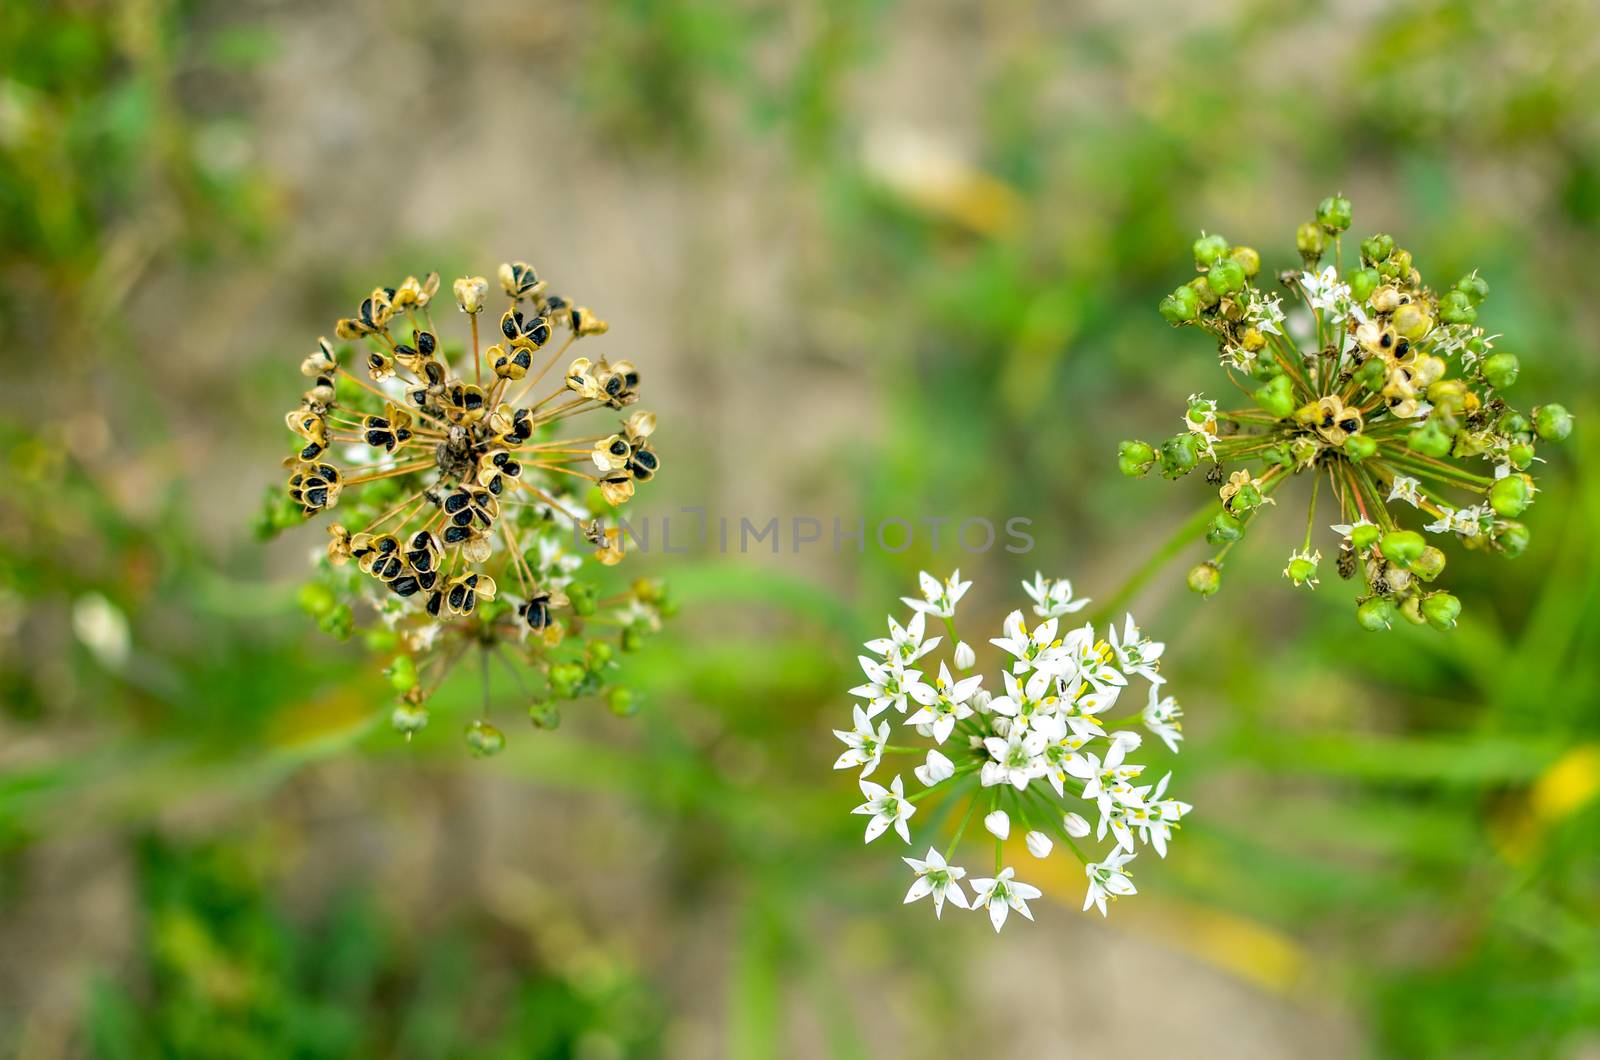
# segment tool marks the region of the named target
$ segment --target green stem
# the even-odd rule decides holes
[[[1093,612],[1092,624],[1098,626],[1112,618],[1142,586],[1173,558],[1195,539],[1201,536],[1217,511],[1217,503],[1209,500],[1178,528],[1169,539],[1126,579],[1122,585]]]

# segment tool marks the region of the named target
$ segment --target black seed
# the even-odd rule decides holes
[[[304,497],[304,501],[307,506],[315,508],[320,508],[326,506],[327,496],[327,492],[325,488],[318,487],[305,492]]]
[[[635,453],[632,462],[637,467],[642,467],[649,471],[654,471],[658,466],[657,456],[650,450],[641,450]]]
[[[453,525],[458,526],[470,526],[473,519],[473,512],[469,509],[464,509],[451,517]]]
[[[419,591],[420,585],[416,578],[411,576],[404,576],[396,579],[390,583],[391,591],[402,597],[408,597]]]
[[[436,339],[432,332],[426,331],[417,332],[416,340],[419,351],[424,355],[431,356],[434,352],[436,348]]]
[[[451,587],[448,596],[448,600],[450,607],[454,610],[459,611],[463,609],[464,602],[468,594],[465,587],[459,584]]]
[[[471,528],[453,525],[445,528],[442,537],[445,544],[455,544],[467,540],[472,536]]]
[[[444,512],[452,514],[458,512],[468,503],[469,497],[463,492],[457,492],[449,495],[445,500],[443,507]]]

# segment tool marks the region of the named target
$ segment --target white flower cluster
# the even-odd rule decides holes
[[[1047,858],[1059,840],[1081,861],[1088,884],[1083,909],[1095,906],[1105,915],[1107,898],[1136,893],[1128,866],[1142,843],[1164,857],[1173,831],[1192,806],[1166,796],[1170,773],[1153,784],[1141,782],[1145,767],[1127,759],[1141,745],[1140,724],[1175,753],[1182,738],[1180,707],[1165,695],[1158,667],[1165,646],[1144,636],[1131,615],[1100,640],[1092,625],[1063,629],[1061,619],[1089,603],[1073,596],[1070,581],[1036,578],[1022,584],[1040,621],[1032,626],[1020,610],[1010,612],[992,643],[1001,653],[1000,685],[985,689],[973,649],[956,634],[955,607],[970,586],[957,572],[945,581],[921,574],[922,598],[905,598],[914,613],[904,625],[889,617],[888,636],[868,641],[859,660],[867,680],[849,691],[858,698],[852,730],[834,730],[847,749],[836,760],[835,769],[859,769],[863,802],[853,812],[867,817],[865,836],[869,843],[891,829],[906,843],[912,843],[909,822],[925,798],[943,803],[935,815],[954,829],[943,852],[933,843],[923,858],[903,858],[916,876],[905,901],[932,896],[937,917],[945,904],[987,911],[997,932],[1013,909],[1032,920],[1027,902],[1041,895],[1005,864],[1005,843],[1018,821],[1026,849],[1034,858]],[[951,861],[978,812],[993,843],[994,876],[969,879],[966,869]],[[894,775],[887,786],[869,779],[888,754],[923,756],[912,772],[923,789],[907,796],[902,775]],[[1111,713],[1135,676],[1149,684],[1141,714],[1114,722]],[[893,718],[933,747],[890,744]],[[1111,851],[1095,860],[1078,844],[1093,831],[1096,841],[1113,840]],[[942,618],[949,637],[927,636],[928,617]],[[933,653],[943,644],[951,654],[934,669]],[[1093,827],[1077,808],[1098,818]]]

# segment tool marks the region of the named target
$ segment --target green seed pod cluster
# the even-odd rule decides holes
[[[1191,246],[1196,274],[1161,299],[1158,310],[1173,326],[1199,330],[1213,340],[1231,384],[1247,398],[1231,410],[1193,394],[1183,415],[1185,430],[1159,442],[1127,441],[1118,448],[1119,469],[1130,477],[1184,478],[1199,469],[1219,490],[1220,510],[1202,529],[1215,554],[1189,571],[1188,585],[1203,597],[1218,591],[1227,554],[1246,538],[1259,511],[1278,502],[1284,482],[1303,477],[1309,502],[1304,538],[1283,571],[1293,586],[1315,587],[1319,580],[1314,538],[1332,528],[1339,545],[1337,572],[1357,585],[1357,621],[1365,630],[1386,630],[1399,621],[1446,630],[1456,625],[1462,602],[1436,585],[1454,548],[1519,556],[1529,545],[1525,517],[1539,493],[1533,475],[1541,445],[1565,440],[1573,430],[1573,415],[1560,404],[1543,404],[1524,415],[1508,403],[1522,366],[1516,353],[1494,349],[1494,338],[1478,323],[1491,290],[1487,279],[1475,271],[1441,286],[1426,283],[1410,252],[1388,234],[1349,237],[1354,212],[1349,198],[1332,194],[1293,235],[1302,268],[1264,272],[1260,253],[1205,232]]]

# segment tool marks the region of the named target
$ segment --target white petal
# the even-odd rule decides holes
[[[933,884],[927,876],[923,875],[918,877],[910,887],[904,900],[904,904],[908,904],[928,895],[933,891]]]
[[[989,915],[994,928],[997,933],[1001,930],[1009,912],[1009,906],[1004,902],[991,900],[988,904]]]

